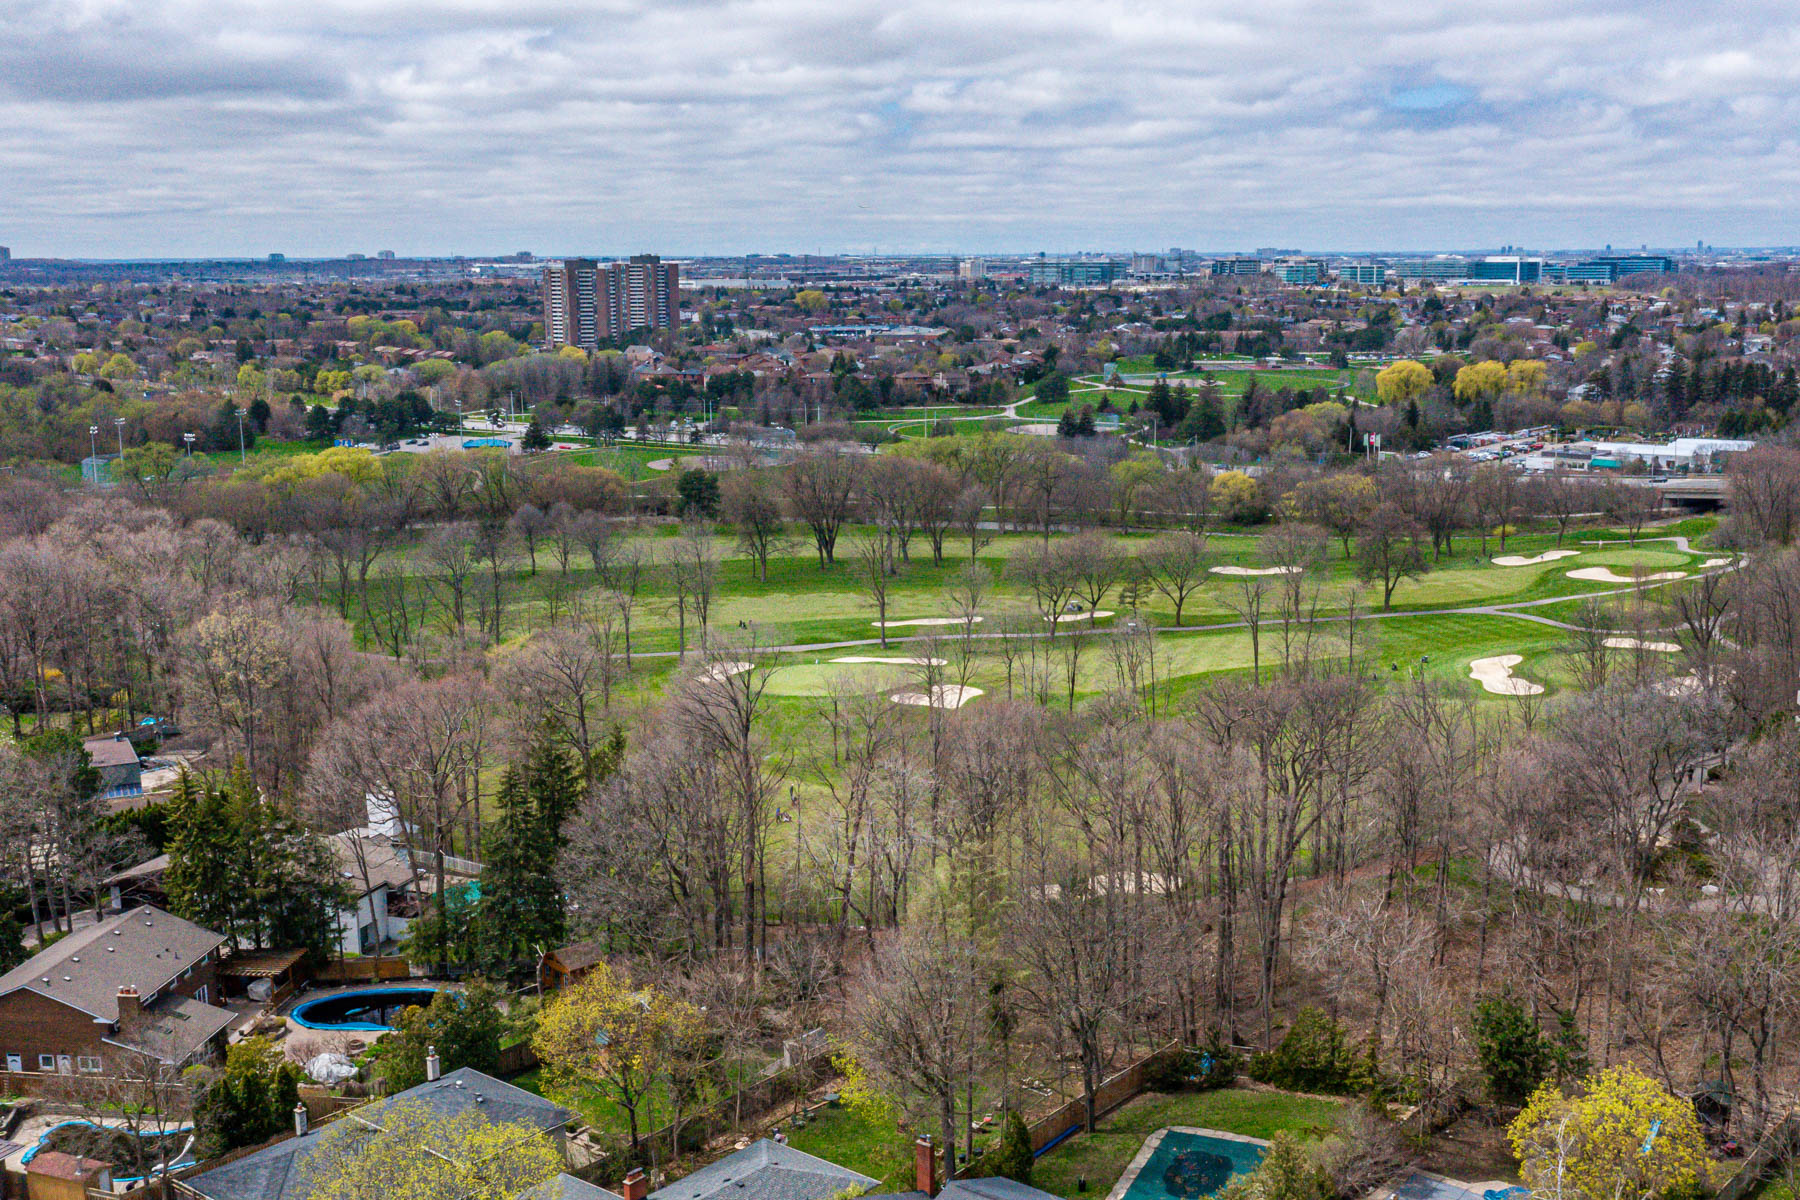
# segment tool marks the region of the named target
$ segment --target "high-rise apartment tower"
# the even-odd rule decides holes
[[[665,263],[656,255],[637,255],[624,262],[600,264],[590,259],[568,259],[546,264],[541,283],[546,341],[553,349],[570,344],[591,351],[603,340],[615,340],[635,330],[671,328],[679,322],[679,288],[677,263]]]

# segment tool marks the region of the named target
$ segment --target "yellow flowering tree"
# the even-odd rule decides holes
[[[1568,1093],[1549,1082],[1539,1088],[1509,1128],[1508,1137],[1533,1196],[1549,1200],[1638,1200],[1709,1185],[1713,1168],[1693,1105],[1673,1095],[1658,1082],[1627,1063],[1591,1074]]]
[[[636,987],[628,977],[602,963],[544,1007],[532,1042],[553,1087],[574,1092],[596,1089],[618,1105],[627,1115],[632,1148],[639,1146],[640,1112],[654,1087],[669,1080],[703,1054],[707,1035],[701,1013],[692,1005],[647,987]]]
[[[527,1124],[492,1121],[475,1110],[445,1117],[416,1102],[399,1102],[380,1111],[366,1122],[353,1113],[324,1128],[307,1163],[313,1179],[306,1200],[460,1200],[477,1195],[485,1200],[512,1200],[556,1175],[564,1166],[560,1150],[548,1135]]]
[[[1395,362],[1378,373],[1376,377],[1377,394],[1381,402],[1392,405],[1403,405],[1426,392],[1433,385],[1434,377],[1430,369],[1423,364],[1414,360],[1403,359]]]

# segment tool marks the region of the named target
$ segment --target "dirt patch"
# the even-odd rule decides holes
[[[1429,1140],[1419,1166],[1426,1170],[1464,1181],[1483,1181],[1501,1179],[1516,1182],[1519,1178],[1517,1164],[1505,1137],[1505,1129],[1513,1114],[1485,1108],[1475,1108],[1466,1113]]]

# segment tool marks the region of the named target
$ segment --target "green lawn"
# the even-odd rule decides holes
[[[879,1180],[876,1193],[888,1193],[912,1189],[914,1177],[910,1142],[895,1124],[879,1123],[867,1115],[840,1108],[826,1108],[804,1127],[789,1130],[790,1144],[795,1148]]]
[[[1033,1185],[1060,1197],[1078,1197],[1078,1181],[1086,1179],[1086,1197],[1103,1197],[1122,1174],[1149,1134],[1167,1126],[1193,1126],[1266,1139],[1283,1130],[1316,1137],[1332,1127],[1340,1102],[1275,1092],[1226,1089],[1207,1092],[1167,1094],[1145,1093],[1101,1121],[1095,1135],[1076,1134],[1038,1159],[1033,1172]]]

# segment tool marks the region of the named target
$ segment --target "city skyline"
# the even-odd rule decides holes
[[[719,3],[700,5],[435,4],[393,11],[348,0],[317,7],[41,2],[0,17],[0,171],[9,181],[0,227],[18,257],[338,256],[358,246],[432,257],[500,243],[611,256],[654,246],[669,254],[759,251],[939,253],[1283,244],[1364,252],[1401,245],[1674,246],[1791,243],[1783,196],[1800,180],[1793,73],[1800,19],[1790,7],[1760,3],[1701,13],[1664,4],[1521,4],[1478,14],[1447,4],[1337,6],[1297,0],[1248,12],[1221,4],[1147,5],[1107,13],[1069,5]]]

